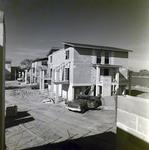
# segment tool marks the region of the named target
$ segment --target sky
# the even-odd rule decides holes
[[[6,59],[12,59],[12,66],[18,66],[22,60],[27,59],[33,59],[41,57],[45,57],[51,47],[60,47],[64,46],[60,43],[63,41],[78,43],[97,45],[115,47],[126,49],[133,50],[133,52],[129,54],[129,69],[134,71],[138,71],[142,69],[145,69],[149,70],[149,0],[6,0],[2,3],[5,7],[6,38]]]

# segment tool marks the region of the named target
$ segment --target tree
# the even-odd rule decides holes
[[[149,76],[149,71],[147,69],[143,69],[139,71],[139,75],[142,76]]]
[[[20,66],[18,66],[22,69],[30,69],[32,65],[32,61],[34,60],[31,59],[26,59],[20,62]]]

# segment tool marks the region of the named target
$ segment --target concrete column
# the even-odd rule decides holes
[[[57,70],[56,75],[56,80],[58,83],[59,79],[59,72]]]
[[[59,89],[59,84],[56,84],[56,93],[55,97],[56,95],[55,99],[55,103],[58,103],[58,99],[59,95],[58,97]]]
[[[116,77],[116,82],[117,80],[116,85],[116,90],[115,88],[116,92],[118,92],[119,86],[119,70],[117,68]]]
[[[58,101],[59,91],[59,84],[56,84],[56,91],[55,95],[56,93],[55,103],[59,102]],[[59,75],[58,71],[54,73],[56,73],[56,81],[59,81]]]
[[[27,84],[27,68],[25,71],[25,84]]]
[[[24,72],[21,72],[20,78],[21,77],[25,77]]]
[[[98,74],[98,82],[99,84],[100,72],[100,68],[97,69],[99,69]],[[100,94],[99,85],[98,87],[98,96]]]
[[[30,69],[30,84],[32,84],[32,69]]]
[[[62,96],[62,84],[60,84],[59,87],[59,96]]]
[[[72,84],[70,84],[68,90],[68,101],[72,101],[74,98],[74,88]]]
[[[39,83],[39,87],[41,91],[42,88],[42,78],[41,80],[42,76],[42,71],[40,70]]]
[[[44,89],[44,69],[42,72],[42,80],[41,78],[42,84],[42,92]]]
[[[5,34],[6,36],[5,29],[5,25],[3,21],[3,13],[4,12],[0,11],[0,150],[4,150],[5,148],[5,41],[6,43]],[[1,11],[1,7],[0,9]]]
[[[99,92],[99,85],[98,87],[99,79],[99,67],[96,67],[96,96],[98,96]]]
[[[64,82],[66,80],[66,76],[65,67],[64,65]]]
[[[55,70],[53,68],[52,72],[51,85],[51,98],[54,99],[54,82],[53,84],[54,80],[54,72]]]

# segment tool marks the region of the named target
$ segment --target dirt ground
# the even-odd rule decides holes
[[[19,84],[17,81],[10,82],[10,81],[6,83],[7,90],[5,90],[5,107],[8,107],[10,105],[17,105],[18,111],[17,116],[13,117],[6,117],[5,126],[5,135],[6,139],[5,143],[8,150],[33,149],[41,149],[68,150],[91,150],[95,149],[100,150],[115,150],[116,144],[116,138],[115,115],[114,107],[111,102],[110,104],[104,107],[102,106],[94,110],[89,110],[83,114],[81,113],[73,112],[66,109],[63,99],[59,98],[59,103],[55,104],[52,101],[47,103],[42,102],[49,97],[49,93],[46,89],[44,92],[40,92],[40,90],[32,90],[28,84],[26,87],[24,83]],[[104,105],[106,105],[106,101],[107,100],[103,99]],[[12,88],[15,87],[15,89]]]

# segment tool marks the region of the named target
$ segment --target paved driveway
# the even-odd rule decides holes
[[[32,90],[29,88],[25,88],[18,90],[6,90],[6,107],[11,104],[16,104],[18,107],[18,115],[15,117],[6,117],[6,143],[7,149],[11,150],[28,149],[70,149],[86,149],[115,150],[115,142],[116,138],[115,131],[115,113],[113,109],[105,109],[99,108],[96,110],[89,110],[83,114],[70,111],[66,109],[63,101],[57,104],[47,103],[42,103],[42,100],[47,96],[46,92],[42,93],[38,90]]]

